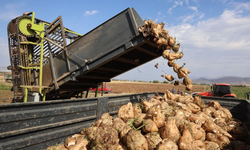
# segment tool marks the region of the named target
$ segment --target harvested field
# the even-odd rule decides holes
[[[174,87],[177,93],[178,90],[185,92],[185,86],[183,85],[175,86],[172,84],[155,83],[141,82],[133,82],[117,81],[113,81],[111,82],[107,82],[103,84],[109,85],[112,89],[112,93],[106,94],[103,95],[105,96],[109,96],[123,94],[141,93],[148,92],[165,92],[168,90],[172,90]],[[9,90],[2,90],[1,88],[0,93],[0,103],[10,103],[13,96],[13,92]],[[208,91],[207,86],[201,85],[194,85],[192,91],[189,91],[189,93],[204,91]],[[12,86],[12,84],[10,83],[6,83],[4,80],[3,76],[0,76],[0,85],[8,86]],[[90,92],[88,97],[94,97],[95,94]],[[101,96],[99,93],[98,96]]]
[[[117,93],[137,93],[152,92],[156,92],[154,91],[161,92],[165,92],[168,90],[172,90],[174,87],[177,93],[178,90],[185,92],[185,86],[183,85],[175,86],[172,84],[155,83],[133,82],[125,82],[117,81],[113,81],[109,83],[106,83],[106,85],[108,85],[112,88],[112,92]],[[204,91],[205,90],[207,86],[199,85],[194,85],[192,91],[189,91],[189,93]]]

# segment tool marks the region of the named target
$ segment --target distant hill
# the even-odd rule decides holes
[[[220,83],[226,83],[234,85],[243,85],[250,86],[250,77],[244,77],[246,78],[238,77],[220,77],[222,78],[212,79],[201,78],[197,79],[191,81],[194,83],[198,83],[202,84],[203,83],[207,84]]]

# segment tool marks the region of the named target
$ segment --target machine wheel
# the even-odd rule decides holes
[[[34,37],[36,33],[34,30],[28,28],[28,27],[32,22],[32,21],[31,17],[27,16],[23,16],[19,17],[17,24],[18,22],[18,28],[20,33],[25,36],[28,37]]]

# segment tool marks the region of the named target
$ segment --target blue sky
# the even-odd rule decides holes
[[[52,1],[46,0],[41,1],[27,0],[2,0],[0,6],[0,68],[9,65],[9,61],[7,37],[7,25],[11,20],[25,12],[35,11],[37,18],[50,22],[60,15],[63,17],[64,26],[77,32],[82,34],[86,33],[123,10],[129,7],[133,7],[143,19],[151,19],[157,22],[162,22],[166,23],[165,27],[169,32],[170,35],[176,37],[184,51],[184,56],[182,60],[176,61],[180,64],[187,63],[186,67],[191,71],[190,77],[195,78],[202,77],[215,78],[223,76],[229,76],[250,77],[250,2],[246,0],[239,1],[233,0],[125,0],[105,0],[82,1],[56,0]],[[115,78],[137,80],[158,80],[162,81],[165,80],[159,76],[162,74],[170,74],[175,75],[171,68],[166,66],[167,61],[162,58],[159,58],[121,75]],[[155,63],[159,63],[159,69],[154,68]]]

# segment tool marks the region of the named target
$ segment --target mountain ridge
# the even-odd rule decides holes
[[[197,79],[196,79],[192,81],[193,83],[202,84],[206,84],[221,83],[226,83],[234,85],[243,85],[250,86],[250,77],[240,77],[232,76],[228,76],[226,77],[222,77],[214,79],[208,79],[204,77]]]

